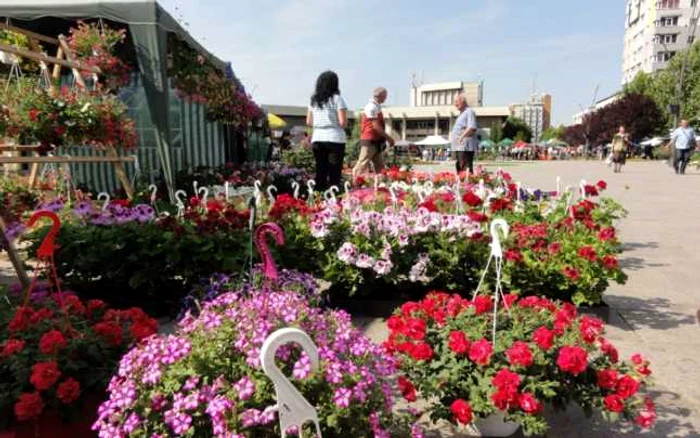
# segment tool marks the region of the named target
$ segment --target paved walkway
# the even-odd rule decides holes
[[[603,178],[609,185],[608,194],[622,203],[629,210],[629,217],[620,224],[622,240],[626,243],[626,250],[621,259],[630,277],[626,286],[613,286],[604,297],[616,312],[608,334],[626,358],[638,351],[651,360],[656,383],[652,394],[658,404],[659,420],[654,431],[641,436],[656,437],[700,437],[700,326],[696,318],[700,305],[700,191],[700,172],[693,170],[684,176],[675,176],[666,165],[659,162],[630,162],[621,174],[615,174],[601,162],[547,162],[543,163],[526,163],[505,168],[526,187],[554,190],[557,175],[561,176],[564,183],[576,186],[582,178],[593,183]],[[639,436],[634,431],[614,430],[598,419],[587,420],[580,411],[554,416],[549,438],[599,438]],[[382,320],[363,321],[367,333],[382,341],[386,332]],[[8,273],[4,255],[0,257],[0,277]]]

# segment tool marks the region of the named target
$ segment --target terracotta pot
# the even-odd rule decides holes
[[[94,438],[98,434],[90,429],[97,416],[97,409],[101,401],[98,397],[91,397],[86,402],[81,412],[76,414],[74,420],[68,423],[64,422],[59,412],[52,410],[43,412],[39,418],[33,421],[18,422],[12,430],[6,431],[0,431],[0,438]]]

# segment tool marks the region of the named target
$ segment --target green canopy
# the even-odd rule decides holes
[[[515,142],[512,140],[507,138],[503,140],[499,143],[502,146],[510,146],[514,144]]]
[[[480,144],[480,148],[484,148],[486,149],[494,147],[496,145],[492,140],[486,139],[488,140],[483,140]]]
[[[25,27],[40,33],[44,27],[52,29],[52,19],[66,19],[71,20],[100,18],[128,25],[147,99],[151,119],[154,124],[158,155],[161,165],[161,170],[169,190],[170,198],[174,201],[174,177],[172,164],[171,137],[169,118],[169,88],[167,75],[168,33],[174,33],[187,42],[194,49],[208,56],[219,68],[224,69],[225,64],[205,51],[156,0],[0,0],[0,22],[8,19],[19,27]]]

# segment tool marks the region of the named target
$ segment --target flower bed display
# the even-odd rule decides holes
[[[125,355],[109,389],[110,398],[101,406],[95,428],[103,436],[184,436],[197,437],[230,436],[279,437],[280,433],[276,412],[273,385],[260,367],[260,349],[267,336],[279,328],[296,327],[308,333],[319,349],[320,369],[313,372],[308,356],[293,345],[282,346],[278,353],[277,365],[316,409],[324,437],[353,437],[388,436],[395,422],[391,412],[393,404],[391,388],[387,380],[395,371],[395,363],[380,347],[373,344],[352,326],[349,314],[338,311],[323,311],[309,306],[304,298],[291,292],[267,292],[255,290],[246,296],[236,292],[228,292],[207,303],[198,317],[186,316],[174,335],[151,338]],[[398,432],[398,436],[410,436],[405,432]]]
[[[283,265],[297,266],[333,283],[331,294],[360,294],[373,299],[385,297],[388,291],[430,288],[470,291],[475,287],[488,255],[488,231],[485,224],[496,217],[505,218],[514,231],[504,244],[507,250],[503,276],[506,288],[524,295],[543,295],[580,304],[598,305],[611,280],[623,284],[626,278],[616,259],[622,248],[612,225],[624,212],[613,200],[603,198],[597,201],[585,199],[568,208],[566,199],[537,191],[517,197],[515,185],[498,186],[497,180],[485,174],[482,178],[489,182],[480,197],[477,193],[482,189],[472,184],[461,185],[459,205],[452,190],[442,189],[421,200],[410,190],[395,189],[393,194],[386,188],[357,190],[337,205],[327,203],[317,212],[302,208],[272,208],[286,213],[273,218],[282,223],[294,240],[280,251]],[[416,179],[426,176],[402,172],[398,179]],[[449,178],[438,175],[433,180],[450,182]],[[589,186],[591,197],[598,193],[597,187]],[[289,204],[289,198],[280,198],[276,204]]]
[[[42,206],[47,209],[60,212],[64,222],[56,239],[60,249],[56,254],[56,264],[59,276],[77,293],[86,298],[98,298],[120,307],[138,305],[156,315],[175,314],[181,306],[183,299],[201,279],[209,275],[211,271],[237,272],[241,270],[245,259],[246,233],[240,231],[247,226],[249,213],[212,201],[206,209],[195,208],[187,210],[184,221],[171,216],[157,217],[149,205],[123,206],[115,201],[104,210],[97,209],[90,202],[81,202],[72,208],[64,207],[60,201]],[[30,254],[34,252],[48,229],[42,228],[24,236],[31,244],[28,250]]]
[[[84,418],[86,407],[96,408],[95,401],[103,396],[112,373],[120,358],[133,343],[157,332],[157,323],[138,308],[123,310],[109,309],[104,302],[97,300],[82,301],[71,293],[47,295],[47,290],[39,290],[26,304],[21,296],[9,294],[12,301],[3,301],[0,312],[0,395],[0,436],[5,431],[14,431],[20,436],[34,436],[47,426],[64,427],[62,420],[72,429],[71,436],[88,436],[89,426],[79,430]],[[95,409],[86,415],[95,416]],[[60,433],[55,428],[51,434]]]
[[[558,304],[545,298],[506,296],[498,311],[495,345],[492,338],[493,298],[479,295],[473,301],[444,293],[431,293],[422,301],[405,303],[387,322],[390,335],[384,346],[396,355],[402,373],[399,383],[404,398],[411,403],[422,397],[428,404],[427,412],[432,421],[446,420],[455,425],[468,425],[475,420],[501,414],[508,420],[520,424],[527,435],[546,433],[548,426],[543,414],[546,406],[564,410],[570,402],[578,404],[587,412],[600,411],[609,421],[631,421],[644,428],[652,427],[656,416],[653,403],[639,391],[644,388],[651,373],[647,362],[639,355],[634,355],[630,362],[621,361],[615,348],[605,337],[603,322],[587,316],[579,317],[572,304]]]

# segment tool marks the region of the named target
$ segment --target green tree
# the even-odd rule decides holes
[[[503,139],[503,132],[502,125],[500,122],[496,122],[491,126],[490,135],[490,140],[494,142],[495,143],[500,143]]]
[[[696,123],[700,122],[700,44],[695,43],[688,49],[678,53],[671,60],[665,69],[654,74],[638,73],[633,80],[624,87],[624,93],[629,94],[642,94],[652,98],[663,113],[665,126],[670,128],[673,121],[673,117],[670,111],[670,105],[680,103],[680,116]],[[683,86],[678,94],[678,86],[684,61],[686,65],[683,74]]]
[[[503,137],[515,140],[517,138],[526,142],[529,142],[532,138],[532,133],[529,126],[521,119],[516,117],[509,117],[503,126]]]
[[[552,139],[557,139],[561,140],[563,139],[566,128],[563,124],[555,127],[551,127],[544,130],[542,134],[542,141],[546,141]]]

